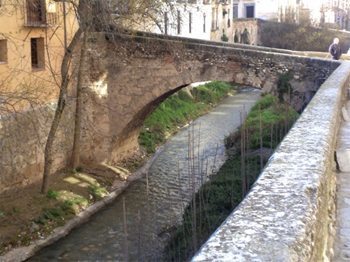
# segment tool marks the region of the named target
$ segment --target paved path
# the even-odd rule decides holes
[[[337,233],[335,241],[334,250],[334,256],[333,261],[338,262],[346,261],[350,261],[350,121],[343,121],[340,130],[338,137],[337,156],[341,172],[340,171],[337,175]],[[347,104],[347,112],[350,113],[350,101]],[[347,116],[344,117],[346,120]]]

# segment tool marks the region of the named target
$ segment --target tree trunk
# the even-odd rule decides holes
[[[87,35],[88,30],[85,30],[85,32],[83,36],[83,43],[81,49],[80,59],[79,64],[78,73],[76,101],[75,122],[74,134],[73,147],[71,159],[71,166],[74,170],[75,169],[80,165],[80,160],[81,130],[82,108],[82,95],[84,87],[83,78],[84,74],[83,72],[84,62],[86,55]]]
[[[54,140],[61,118],[63,112],[65,107],[66,101],[67,91],[69,80],[69,68],[71,63],[72,57],[73,52],[78,43],[82,33],[82,29],[78,29],[73,38],[70,44],[66,50],[63,59],[61,69],[61,84],[58,102],[54,117],[50,129],[45,147],[44,156],[44,168],[42,185],[41,189],[41,193],[45,194],[48,189],[48,177],[51,171],[53,160],[53,146]]]

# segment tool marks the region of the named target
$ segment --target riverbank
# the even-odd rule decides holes
[[[277,97],[267,95],[261,98],[249,113],[239,130],[230,134],[226,139],[225,143],[227,148],[228,159],[221,167],[219,171],[206,182],[201,187],[185,210],[181,224],[176,229],[166,248],[166,256],[168,261],[185,261],[189,260],[243,199],[255,182],[270,156],[298,117],[297,112],[287,105],[283,103],[279,103]]]
[[[52,176],[50,190],[46,196],[39,193],[40,185],[36,184],[28,187],[10,191],[0,195],[0,255],[13,250],[7,255],[19,261],[27,258],[39,249],[66,235],[73,228],[84,222],[87,218],[107,204],[111,202],[126,188],[134,181],[143,176],[147,170],[147,166],[131,175],[128,171],[122,168],[115,168],[106,166],[93,169],[79,169],[74,171],[63,171]],[[214,92],[208,87],[198,89],[198,94],[193,97],[189,95],[183,96],[188,104],[195,105],[187,107],[190,112],[182,111],[182,118],[188,122],[192,116],[197,116],[206,112],[232,89],[226,88],[214,88]],[[185,123],[178,121],[179,118],[170,117],[174,122],[171,129],[167,124],[165,131],[161,134],[166,135],[177,130],[179,126]],[[179,108],[178,99],[169,98],[174,108]],[[201,109],[195,111],[194,115],[192,111],[194,107]],[[205,102],[199,100],[201,96],[205,98]],[[1,262],[6,259],[4,257],[0,257]],[[134,168],[137,161],[132,161]],[[156,142],[152,145],[159,145],[159,141]],[[20,249],[13,249],[24,246],[28,246]],[[191,103],[188,98],[195,101]],[[207,102],[209,106],[204,106]]]

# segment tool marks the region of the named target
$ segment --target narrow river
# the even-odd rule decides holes
[[[162,151],[152,164],[146,177],[137,181],[118,197],[115,202],[104,210],[92,217],[90,221],[74,231],[70,235],[51,246],[44,249],[29,261],[127,261],[163,261],[163,253],[164,247],[169,238],[172,228],[181,221],[183,210],[191,198],[192,193],[197,190],[200,184],[213,169],[218,169],[225,160],[225,149],[223,140],[226,135],[240,126],[242,111],[248,111],[260,96],[260,92],[252,89],[245,89],[236,95],[225,99],[221,104],[208,114],[199,118],[186,128],[183,129],[165,144]]]

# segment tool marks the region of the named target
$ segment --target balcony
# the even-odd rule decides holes
[[[57,24],[58,18],[57,7],[55,2],[50,0],[26,0],[25,13],[25,26],[32,27],[49,27],[53,26]]]

